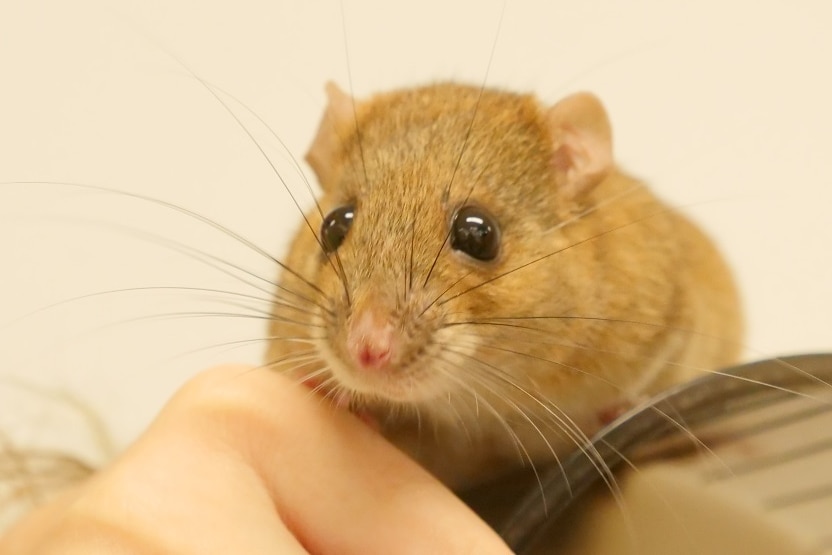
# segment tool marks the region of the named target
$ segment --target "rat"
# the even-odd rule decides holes
[[[642,182],[621,170],[614,161],[610,121],[601,101],[590,93],[575,93],[548,107],[532,95],[452,83],[441,83],[378,94],[366,100],[356,100],[331,83],[327,85],[328,105],[307,157],[323,192],[293,239],[275,296],[266,364],[307,383],[325,397],[374,423],[381,433],[453,489],[471,487],[525,465],[549,463],[583,445],[587,438],[631,405],[672,385],[737,361],[743,328],[738,292],[729,269],[713,242],[683,214],[661,201]]]

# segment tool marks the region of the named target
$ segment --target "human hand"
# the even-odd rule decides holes
[[[302,387],[277,374],[242,366],[226,366],[202,373],[181,388],[148,429],[122,456],[88,480],[28,515],[0,541],[0,554],[70,555],[172,553],[179,555],[306,553],[510,553],[494,532],[440,483],[351,414],[334,409]]]

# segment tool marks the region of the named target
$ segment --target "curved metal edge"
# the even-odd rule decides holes
[[[596,434],[591,444],[600,456],[594,463],[606,466],[610,473],[636,448],[673,434],[682,435],[678,423],[669,414],[684,415],[686,425],[727,414],[737,409],[738,402],[752,395],[790,396],[826,386],[832,391],[832,352],[784,357],[753,362],[729,368],[674,387],[629,412]],[[516,553],[521,553],[534,543],[535,538],[566,512],[581,495],[603,478],[594,465],[588,463],[587,448],[575,451],[563,464],[563,470],[555,465],[540,473],[540,480],[520,499],[512,513],[498,529],[501,536]],[[563,475],[569,476],[568,484]]]

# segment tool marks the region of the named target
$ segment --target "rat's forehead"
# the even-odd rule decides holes
[[[485,187],[523,179],[531,172],[544,173],[551,160],[551,145],[539,130],[524,126],[510,131],[484,126],[469,128],[464,126],[438,124],[430,127],[404,129],[381,136],[376,133],[364,133],[349,153],[344,168],[343,185],[357,195],[366,195],[381,191],[449,191],[461,184],[479,183]]]
[[[417,211],[421,213],[450,210],[461,204],[477,204],[497,213],[512,210],[535,212],[546,204],[551,178],[549,170],[550,153],[545,146],[532,142],[507,144],[503,141],[486,139],[483,134],[473,135],[466,144],[443,148],[434,143],[421,143],[416,146],[411,142],[404,141],[381,148],[365,148],[363,159],[359,150],[345,168],[340,190],[343,201],[355,202],[366,209]]]
[[[377,103],[359,119],[359,130],[349,143],[338,194],[345,200],[361,205],[364,211],[378,211],[377,218],[384,218],[387,210],[426,213],[441,212],[446,220],[448,211],[467,199],[494,212],[514,210],[534,212],[545,198],[551,160],[551,142],[542,120],[539,106],[533,98],[486,91],[480,100],[478,89],[446,87],[434,87],[387,97]],[[458,95],[446,94],[454,91],[462,93]]]

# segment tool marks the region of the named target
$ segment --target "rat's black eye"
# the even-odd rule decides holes
[[[453,249],[461,251],[475,259],[485,261],[493,260],[499,252],[500,238],[500,232],[495,218],[482,208],[474,206],[466,206],[459,209],[453,218],[451,233],[451,245]]]
[[[352,224],[355,210],[353,205],[345,205],[332,210],[324,219],[321,226],[320,235],[323,246],[327,253],[332,252],[338,249],[344,240]]]

